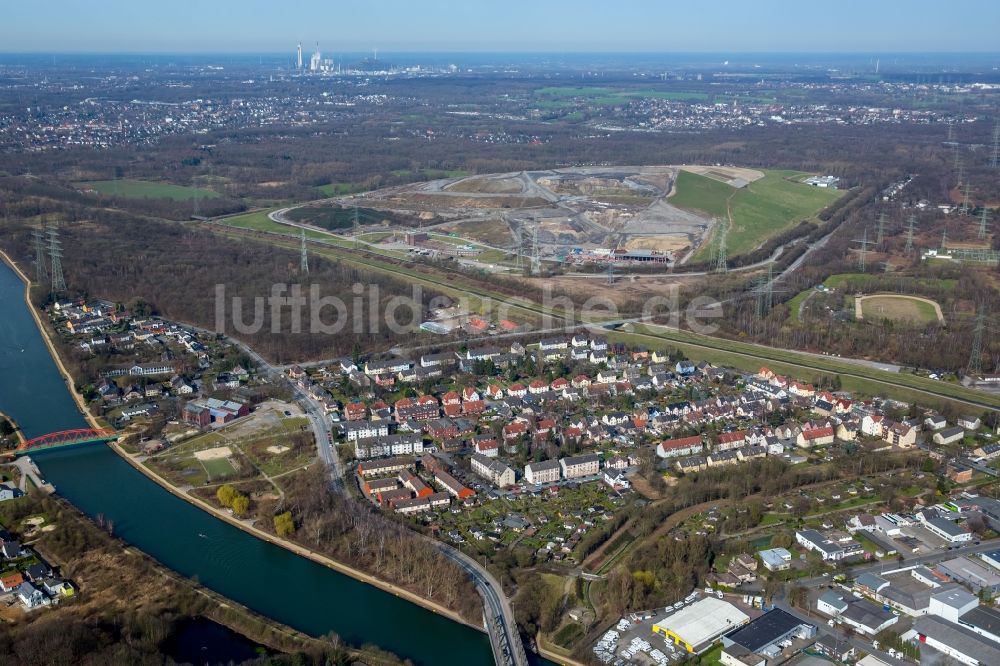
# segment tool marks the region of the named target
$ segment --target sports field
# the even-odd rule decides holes
[[[764,177],[738,190],[713,179],[682,170],[678,175],[675,194],[669,202],[677,206],[699,210],[711,216],[728,220],[727,249],[731,256],[749,252],[773,236],[792,227],[800,221],[812,219],[827,206],[843,195],[842,191],[813,187],[793,180],[805,174],[793,171],[765,171]],[[713,244],[706,241],[695,256],[696,260],[705,259],[711,255]]]
[[[77,183],[78,187],[95,191],[101,194],[131,198],[154,198],[184,201],[200,198],[213,198],[221,196],[212,190],[201,188],[181,186],[167,183],[133,180],[105,180],[103,181],[90,181]]]
[[[884,319],[915,323],[921,323],[944,322],[943,316],[937,303],[928,299],[918,297],[899,295],[872,295],[857,297],[856,302],[856,318],[861,319],[875,320]]]
[[[205,469],[210,481],[229,477],[235,475],[236,471],[229,459],[225,458],[218,458],[220,459],[202,460],[201,462]]]

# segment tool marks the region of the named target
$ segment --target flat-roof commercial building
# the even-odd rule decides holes
[[[992,666],[1000,663],[1000,646],[966,628],[937,617],[929,615],[917,619],[912,629],[903,635],[903,640],[916,641],[921,644],[921,663],[925,663],[924,645],[958,662],[972,666]],[[932,661],[933,655],[927,655],[927,664]]]
[[[994,595],[1000,591],[1000,577],[995,570],[981,562],[967,557],[959,557],[939,563],[936,567],[937,571],[960,583],[968,585],[977,592],[982,589],[987,589]]]
[[[751,652],[763,655],[771,658],[780,653],[781,649],[778,643],[793,636],[797,638],[812,638],[816,633],[816,626],[803,621],[783,610],[774,608],[751,622],[723,636],[723,645],[727,647],[734,644],[742,646]]]
[[[675,645],[683,647],[688,653],[700,653],[709,647],[721,636],[749,622],[750,617],[731,604],[714,597],[706,597],[656,622],[653,626],[653,631],[673,641]]]

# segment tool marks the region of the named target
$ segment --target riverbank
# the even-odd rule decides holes
[[[6,420],[14,430],[14,434],[20,446],[22,444],[27,440],[16,421],[11,417],[0,411],[0,420]]]
[[[583,662],[579,661],[555,651],[557,648],[545,640],[539,632],[536,636],[536,647],[540,655],[547,659],[563,666],[586,666]]]
[[[190,494],[182,491],[138,461],[115,441],[109,444],[114,452],[148,478],[169,492],[220,519],[256,537],[365,583],[381,589],[438,614],[480,631],[485,631],[483,627],[472,624],[455,612],[437,603],[429,601],[410,591],[378,578],[295,543],[270,534],[233,516]],[[9,256],[0,249],[0,256],[15,272],[25,285],[24,295],[25,301],[53,359],[78,407],[91,426],[97,428],[102,427],[89,411],[76,391],[73,379],[64,364],[51,338],[50,332],[32,305],[30,298],[31,281]]]
[[[74,381],[64,364],[51,337],[49,329],[44,323],[32,304],[30,296],[32,282],[13,260],[0,248],[0,257],[15,273],[24,284],[24,299],[28,309],[39,331],[57,368],[65,381],[69,392],[77,407],[92,428],[98,428],[102,427],[95,417],[90,413],[78,392],[76,390]]]
[[[260,539],[283,548],[293,553],[399,597],[452,620],[485,633],[485,628],[471,623],[455,612],[435,602],[429,601],[406,589],[375,577],[322,554],[285,539],[280,538],[237,518],[232,515],[189,493],[184,492],[137,460],[116,442],[109,442],[109,446],[122,458],[138,471],[155,483],[175,496],[188,502],[211,515]]]

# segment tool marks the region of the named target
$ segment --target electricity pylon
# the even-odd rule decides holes
[[[45,236],[43,230],[39,228],[32,231],[35,250],[36,276],[36,281],[39,285],[48,280],[48,275],[45,260]]]
[[[979,226],[978,233],[978,240],[983,240],[987,237],[988,223],[988,209],[984,206],[981,213]]]
[[[353,225],[354,245],[356,250],[360,246],[359,229],[359,214],[357,204],[353,208]]]
[[[1000,167],[1000,119],[996,119],[993,135],[993,149],[990,164],[991,168],[996,168]]]
[[[301,274],[308,274],[309,270],[308,255],[305,233],[304,229],[301,230],[300,269]]]
[[[908,222],[906,240],[904,251],[908,254],[912,253],[914,245],[914,233],[916,220],[914,215],[909,215]]]
[[[726,238],[728,229],[724,222],[720,220],[719,225],[720,225],[718,242],[715,269],[717,273],[724,273],[728,271],[728,266]]]
[[[872,242],[868,240],[868,229],[865,227],[862,239],[857,239],[853,242],[857,242],[861,244],[858,256],[858,263],[859,271],[863,273],[866,271],[867,265],[867,260],[868,246],[872,244]]]
[[[966,374],[972,376],[977,376],[982,374],[982,352],[986,318],[984,308],[980,306],[976,319],[973,342],[971,350],[969,362],[966,370]]]
[[[884,240],[885,224],[885,212],[881,212],[878,220],[877,233],[877,238],[875,244],[875,248],[882,248]]]
[[[970,189],[970,185],[967,181],[964,186],[963,202],[962,203],[960,209],[961,214],[968,215],[970,211],[969,200]]]
[[[55,222],[49,224],[48,232],[48,236],[51,271],[51,287],[52,293],[58,293],[66,290],[66,286],[61,262],[62,258],[62,247],[57,227]]]

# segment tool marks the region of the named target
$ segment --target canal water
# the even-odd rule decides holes
[[[487,635],[251,536],[168,493],[129,465],[104,445],[94,445],[33,455],[44,476],[62,496],[92,518],[100,514],[113,521],[116,534],[170,568],[262,614],[311,635],[320,636],[332,631],[353,645],[372,643],[421,665],[469,665],[494,663]],[[23,284],[8,266],[0,261],[0,411],[13,417],[28,438],[54,431],[87,426],[52,359],[23,299]]]

